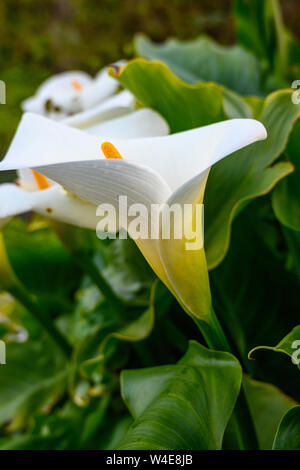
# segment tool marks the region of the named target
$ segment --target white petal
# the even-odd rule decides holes
[[[134,110],[135,98],[129,91],[125,90],[106,100],[102,103],[86,111],[81,112],[69,117],[65,118],[62,122],[70,126],[82,129],[84,129],[103,121],[116,118],[127,114]]]
[[[157,113],[150,109],[144,108],[131,113],[125,116],[103,122],[86,128],[85,131],[92,135],[101,136],[105,136],[106,139],[117,138],[122,138],[127,139],[134,138],[169,135],[169,127],[165,120]]]
[[[73,84],[72,86],[72,81],[77,80],[82,87],[86,87],[92,83],[92,79],[87,73],[80,71],[68,71],[58,74],[54,75],[50,77],[41,84],[36,93],[45,95],[50,94],[59,90],[74,89]]]
[[[45,114],[45,100],[41,99],[38,97],[34,96],[27,99],[22,102],[21,106],[23,111],[25,112],[29,112],[41,114]]]
[[[18,178],[18,183],[19,187],[25,191],[36,191],[40,189],[37,182],[35,178],[32,170],[28,168],[24,168],[17,170]]]
[[[96,207],[68,192],[58,185],[42,191],[27,192],[14,184],[2,184],[0,187],[0,220],[2,221],[13,216],[27,212],[34,211],[51,218],[85,228],[95,229],[98,220],[96,216]]]
[[[32,206],[30,197],[27,197],[27,193],[21,189],[15,184],[11,183],[5,183],[0,185],[0,219],[14,216],[31,210]]]
[[[170,189],[160,176],[152,170],[139,165],[128,163],[122,160],[108,160],[77,162],[46,166],[37,169],[42,173],[60,183],[73,193],[97,206],[102,203],[107,204],[111,204],[116,210],[117,216],[119,213],[119,196],[127,196],[127,203],[128,207],[136,203],[141,204],[147,208],[148,212],[148,225],[150,228],[151,205],[155,204],[159,205],[166,201],[171,194]],[[169,286],[168,280],[158,252],[157,240],[147,239],[135,240],[140,249],[147,260],[159,277]],[[129,227],[128,233],[132,235]],[[124,205],[120,207],[124,210]]]
[[[77,197],[73,194],[58,185],[56,185],[46,190],[30,193],[30,195],[32,210],[45,216],[80,227],[87,228],[95,230],[98,220],[96,216],[96,207],[93,205]]]
[[[177,189],[183,184],[210,167],[224,157],[243,147],[259,140],[265,139],[267,135],[264,127],[260,122],[249,119],[236,119],[222,122],[168,136],[125,141],[121,142],[111,141],[116,147],[124,158],[132,161],[139,162],[156,170],[167,182],[173,191]]]
[[[80,103],[73,102],[80,96],[81,90],[80,92],[75,89],[73,84],[75,80],[77,82],[81,85],[82,90],[91,86],[92,80],[88,74],[78,71],[71,71],[55,75],[46,80],[38,89],[34,96],[23,101],[22,108],[25,111],[37,113],[50,116],[54,118],[60,118],[72,111],[76,111]],[[46,108],[46,102],[51,99],[52,105],[61,108],[61,112],[48,111]]]
[[[10,169],[33,168],[45,164],[53,164],[66,161],[73,161],[91,158],[104,158],[101,149],[101,139],[89,135],[85,132],[70,127],[39,115],[31,113],[25,113],[22,118],[19,126],[8,151],[4,159],[0,164],[0,170]]]
[[[109,97],[116,93],[119,87],[119,82],[108,74],[107,67],[106,69],[101,70],[91,85],[82,91],[80,98],[82,109],[86,110],[90,108],[96,104],[102,102]]]
[[[227,155],[258,140],[266,138],[266,132],[264,127],[260,122],[249,119],[234,119],[180,133],[167,136],[141,138],[137,139],[109,139],[126,161],[139,163],[154,169],[168,184],[172,190],[176,190],[183,184],[202,172]],[[63,162],[81,161],[104,158],[100,145],[107,140],[104,136],[100,138],[31,113],[27,113],[23,117],[6,157],[0,164],[0,170],[12,169],[26,167],[35,167]]]
[[[140,203],[144,204],[148,207],[151,203],[163,203],[170,196],[171,192],[168,186],[162,178],[155,172],[149,168],[122,160],[110,159],[94,160],[59,164],[36,167],[39,172],[59,183],[73,193],[97,206],[101,203],[108,203],[118,206],[118,195],[124,195],[128,197],[128,205],[135,203]]]

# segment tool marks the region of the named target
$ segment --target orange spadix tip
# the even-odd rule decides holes
[[[47,189],[51,186],[50,185],[46,177],[43,175],[39,173],[34,170],[32,170],[33,175],[37,185],[40,191],[41,190]]]
[[[105,157],[105,158],[110,159],[123,159],[123,158],[113,144],[109,142],[103,142],[101,145],[101,149]]]
[[[82,86],[78,80],[77,79],[73,79],[75,80],[72,80],[72,85],[75,89],[77,91],[81,91],[83,87]]]

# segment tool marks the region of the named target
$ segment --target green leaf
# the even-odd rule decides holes
[[[142,104],[155,110],[161,114],[168,122],[172,133],[186,130],[220,121],[225,119],[225,115],[223,109],[223,90],[221,86],[211,83],[202,83],[193,85],[189,85],[181,81],[169,70],[167,66],[159,62],[151,62],[141,59],[137,59],[132,61],[126,66],[122,68],[118,78],[121,83],[133,93]]]
[[[32,416],[30,425],[26,433],[12,434],[11,435],[0,439],[0,450],[60,450],[76,448],[76,444],[82,431],[83,423],[78,420],[78,408],[75,410],[74,417],[69,416],[65,416],[65,407],[53,410],[48,414],[36,414]],[[70,402],[66,401],[66,407],[70,408]]]
[[[106,395],[101,399],[94,399],[87,408],[82,408],[76,407],[71,401],[65,401],[63,405],[58,407],[47,414],[37,414],[33,416],[31,425],[25,434],[13,434],[6,437],[0,438],[0,450],[56,450],[115,449],[124,435],[133,419],[128,415],[115,414],[111,409],[109,414],[108,404],[110,403],[110,396]]]
[[[138,35],[135,40],[135,44],[138,55],[149,60],[159,60],[165,63],[171,69],[174,74],[187,83],[192,84],[202,81],[211,81],[216,82],[240,94],[254,95],[258,95],[262,93],[261,85],[262,79],[262,67],[258,59],[253,55],[239,46],[234,46],[228,47],[220,45],[208,37],[202,37],[189,41],[179,41],[175,39],[168,39],[164,44],[156,44],[143,35]]]
[[[286,33],[286,37],[288,53],[288,63],[289,63],[291,67],[290,66],[289,76],[291,81],[292,81],[296,78],[294,77],[299,77],[300,67],[300,48],[299,43],[288,30]]]
[[[249,353],[249,357],[251,358],[254,352],[264,349],[271,350],[271,351],[283,353],[291,357],[293,364],[297,365],[300,370],[300,325],[298,325],[274,347],[266,346],[258,346],[252,349]]]
[[[127,311],[128,316],[124,320],[124,324],[121,326],[115,321],[111,319],[111,313],[107,308],[105,302],[99,305],[97,314],[93,319],[87,318],[92,324],[86,326],[82,324],[85,328],[86,333],[76,345],[72,360],[72,375],[69,381],[70,387],[70,392],[73,397],[75,402],[80,406],[86,406],[90,400],[91,392],[95,397],[98,388],[100,396],[107,385],[107,380],[110,380],[108,368],[118,369],[124,366],[123,360],[127,358],[125,353],[120,351],[120,342],[137,342],[142,341],[149,336],[153,328],[155,311],[159,306],[163,299],[161,297],[161,290],[157,288],[159,286],[158,281],[154,281],[152,289],[149,307],[143,310],[139,309],[133,318],[131,309]]]
[[[248,359],[248,351],[258,345],[267,344],[277,344],[299,321],[299,284],[295,275],[287,270],[285,266],[285,254],[282,249],[283,243],[280,227],[277,223],[268,197],[262,197],[251,203],[234,221],[230,249],[224,261],[214,270],[210,274],[212,296],[215,309],[218,317],[234,342],[239,354],[242,358],[245,370],[256,378],[276,385],[288,395],[298,399],[300,392],[300,383],[296,380],[298,371],[287,356],[280,356],[268,351],[259,353],[259,357],[256,361]]]
[[[66,384],[67,368],[64,358],[53,342],[44,337],[35,341],[29,340],[25,343],[8,343],[6,349],[7,354],[6,361],[6,365],[0,366],[0,424],[11,422],[10,429],[15,430],[21,428],[27,424],[33,413],[53,406],[65,390]]]
[[[299,150],[300,146],[300,122],[297,122],[291,135],[285,152],[289,160],[293,163],[295,170],[292,174],[285,178],[277,185],[272,194],[272,203],[275,214],[280,222],[287,227],[294,230],[300,231],[300,187],[299,183],[300,173],[300,154]]]
[[[288,50],[287,49],[287,41],[286,32],[282,21],[279,0],[264,0],[262,3],[261,0],[236,0],[235,5],[235,12],[236,26],[238,38],[241,44],[261,58],[266,60],[271,71],[281,75],[286,72]]]
[[[252,199],[267,193],[275,186],[277,182],[294,170],[289,162],[280,162],[274,165],[275,161],[285,149],[289,135],[295,122],[300,115],[300,106],[292,103],[290,90],[282,90],[269,95],[257,119],[265,125],[269,137],[264,141],[253,144],[233,154],[214,165],[210,173],[205,194],[205,226],[206,252],[209,268],[214,268],[222,261],[229,247],[231,223],[240,210]]]
[[[81,276],[80,272],[52,230],[46,226],[46,227],[30,231],[26,223],[20,219],[16,218],[2,231],[6,252],[11,266],[16,275],[26,288],[32,293],[56,296],[62,296],[67,297],[69,293],[73,290]]]
[[[87,408],[83,409],[76,407],[73,403],[68,400],[64,400],[63,405],[59,406],[47,414],[34,414],[26,433],[13,435],[0,439],[0,449],[37,450],[50,450],[79,449],[77,448],[85,449],[97,443],[94,439],[98,440],[105,422],[107,404],[110,399],[106,396],[101,400],[94,400],[92,404]]]
[[[271,449],[278,426],[284,414],[294,406],[295,402],[283,393],[276,387],[270,384],[254,380],[249,377],[245,376],[243,380],[246,397],[253,420],[259,444],[260,450],[267,450]]]
[[[281,422],[274,442],[273,449],[276,450],[300,450],[300,406],[296,406],[287,412],[283,418]]]
[[[107,263],[102,272],[102,273],[113,287],[115,292],[122,298],[139,303],[143,302],[148,304],[149,297],[151,289],[155,276],[153,272],[133,240],[129,239],[117,239],[112,242],[107,249]]]
[[[286,268],[293,272],[298,276],[298,280],[300,280],[300,231],[293,230],[283,227],[282,231],[288,248],[287,259],[286,264]]]
[[[119,330],[113,333],[112,332],[112,337],[122,340],[133,342],[140,341],[144,339],[149,335],[152,330],[154,322],[154,312],[153,308],[149,307],[144,313],[135,320]]]
[[[231,118],[251,118],[252,114],[251,109],[246,102],[234,91],[243,87],[246,92],[246,74],[247,76],[247,93],[255,92],[260,93],[256,88],[261,79],[260,67],[258,62],[255,58],[245,51],[236,47],[232,48],[228,48],[218,45],[213,41],[207,38],[200,38],[196,40],[187,42],[182,42],[175,40],[168,40],[165,44],[157,45],[142,35],[138,35],[136,41],[137,50],[139,54],[148,59],[154,60],[155,59],[164,62],[177,77],[189,84],[195,84],[204,81],[214,81],[220,84],[229,86],[233,89],[223,88],[223,100],[224,110],[227,116]],[[249,64],[239,69],[236,74],[232,74],[235,66],[240,65],[240,60]],[[250,81],[248,78],[250,69],[252,76]],[[244,80],[240,80],[245,71]]]
[[[239,392],[241,381],[241,369],[237,360],[228,353],[209,350],[197,343],[192,341],[187,352],[177,365],[163,366],[147,369],[123,371],[121,378],[122,395],[135,420],[121,444],[119,449],[161,449],[165,450],[194,449],[220,449],[222,445],[223,434],[234,407]]]
[[[132,422],[132,419],[130,415],[126,415],[121,417],[116,420],[108,422],[105,429],[105,433],[102,433],[101,437],[101,441],[100,448],[104,450],[115,450],[118,446],[125,435],[128,429]]]
[[[27,434],[18,436],[18,435],[7,438],[0,438],[0,450],[53,450],[64,449],[64,446],[62,444],[62,440],[66,437],[63,433],[58,432],[46,437]]]
[[[272,54],[273,40],[270,22],[273,22],[273,16],[270,12],[271,6],[271,0],[265,0],[263,3],[259,0],[236,0],[234,13],[236,22],[236,27],[239,41],[246,47],[254,52],[258,56],[271,59]]]
[[[130,239],[117,239],[105,245],[103,241],[98,240],[95,244],[95,250],[94,261],[101,273],[119,296],[129,302],[132,309],[140,309],[140,313],[148,307],[151,290],[155,276],[149,265],[134,242]],[[111,321],[113,312],[110,312],[103,296],[98,287],[91,283],[91,281],[86,275],[83,280],[83,285],[77,292],[76,296],[78,301],[76,306],[74,326],[72,338],[73,342],[78,344],[91,333],[95,335],[95,328],[98,329]],[[129,324],[125,318],[124,318],[125,325]]]
[[[239,43],[265,62],[268,68],[269,75],[268,79],[269,85],[272,89],[280,87],[285,87],[293,80],[297,77],[299,72],[300,50],[299,44],[289,30],[285,27],[281,11],[280,0],[247,0],[235,0],[234,16],[236,21],[236,28]]]

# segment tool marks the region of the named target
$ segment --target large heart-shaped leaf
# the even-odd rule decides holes
[[[137,59],[132,61],[126,66],[122,68],[118,76],[119,81],[134,94],[143,105],[151,108],[159,112],[168,121],[172,133],[178,132],[224,120],[225,116],[223,109],[223,90],[221,86],[211,83],[202,83],[194,85],[190,85],[186,84],[180,80],[169,70],[167,66],[159,62],[151,62],[141,59]]]
[[[73,290],[81,276],[81,273],[69,254],[65,250],[53,231],[46,225],[39,229],[31,231],[26,223],[20,219],[14,219],[11,223],[4,228],[2,233],[7,256],[11,266],[17,277],[31,293],[34,293],[47,295],[51,294],[52,298],[56,296],[67,297],[69,293]]]
[[[276,450],[300,450],[300,406],[296,406],[287,412],[283,418],[281,422],[274,442],[273,449]]]
[[[295,170],[292,174],[285,178],[277,185],[272,194],[272,200],[274,211],[279,221],[284,225],[291,229],[300,231],[300,187],[299,183],[300,173],[300,122],[297,122],[291,135],[285,152],[289,160],[293,163]]]
[[[246,203],[252,199],[267,193],[273,188],[278,181],[293,171],[292,165],[288,162],[280,162],[274,165],[274,161],[279,157],[286,147],[289,135],[295,122],[300,115],[300,105],[294,105],[291,100],[291,93],[288,89],[273,93],[266,99],[263,107],[257,119],[265,125],[269,137],[264,141],[256,143],[241,150],[224,159],[212,168],[208,181],[205,196],[206,253],[209,267],[213,268],[221,262],[227,251],[229,245],[231,224],[233,219]]]
[[[29,340],[25,343],[7,343],[7,351],[6,366],[0,366],[0,425],[13,420],[10,425],[10,429],[18,429],[26,425],[32,414],[43,409],[47,409],[54,404],[65,390],[67,374],[68,369],[64,358],[53,342],[44,337],[34,341]]]
[[[270,384],[254,380],[247,376],[245,376],[243,381],[246,397],[254,424],[259,444],[260,450],[270,450],[272,447],[275,435],[280,421],[286,412],[292,408],[296,403],[276,387]]]
[[[213,302],[217,314],[233,340],[243,360],[243,364],[246,370],[256,378],[275,384],[288,395],[297,399],[300,392],[300,383],[294,379],[298,371],[287,356],[275,354],[269,351],[258,353],[255,361],[247,359],[249,350],[260,344],[277,344],[281,339],[283,335],[288,333],[299,320],[299,284],[295,275],[286,269],[285,254],[282,249],[282,234],[274,216],[268,196],[252,202],[235,220],[233,226],[232,240],[229,251],[224,261],[210,275]]]
[[[209,350],[197,343],[192,341],[187,352],[178,364],[147,369],[123,371],[121,378],[122,395],[135,420],[121,444],[120,449],[162,449],[167,450],[190,449],[220,449],[222,445],[223,434],[234,407],[239,392],[241,381],[241,368],[237,360],[231,354]]]
[[[203,81],[213,81],[225,86],[241,94],[253,95],[262,94],[262,66],[258,59],[253,55],[244,49],[238,46],[227,47],[219,45],[214,41],[207,37],[201,37],[197,39],[185,42],[174,39],[170,39],[162,44],[156,44],[143,35],[138,35],[135,40],[135,44],[138,55],[149,60],[159,60],[165,63],[171,69],[173,73],[186,82],[191,84]]]

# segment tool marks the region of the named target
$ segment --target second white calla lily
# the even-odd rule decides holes
[[[35,95],[23,101],[22,108],[25,112],[32,112],[46,116],[56,120],[60,120],[66,117],[92,108],[105,101],[117,93],[119,86],[118,81],[109,75],[107,67],[103,67],[94,78],[82,71],[69,71],[54,75],[46,80],[36,91]],[[125,61],[119,61],[112,65],[118,67],[124,65]],[[131,97],[134,100],[133,94]]]
[[[91,135],[84,132],[33,114],[25,114],[4,161],[0,165],[1,170],[33,168],[47,178],[58,183],[93,206],[108,202],[118,208],[120,194],[128,197],[128,205],[139,203],[149,207],[155,203],[162,208],[165,203],[197,204],[202,202],[207,178],[210,167],[224,157],[247,145],[266,138],[266,130],[260,122],[249,119],[238,119],[226,121],[168,136],[139,138],[129,140]],[[166,239],[140,239],[135,241],[154,270],[170,289],[189,313],[203,319],[210,311],[210,296],[204,248],[196,251],[186,251],[185,246],[186,240]],[[124,159],[114,159],[115,153],[121,155]],[[156,221],[159,225],[159,209]]]

